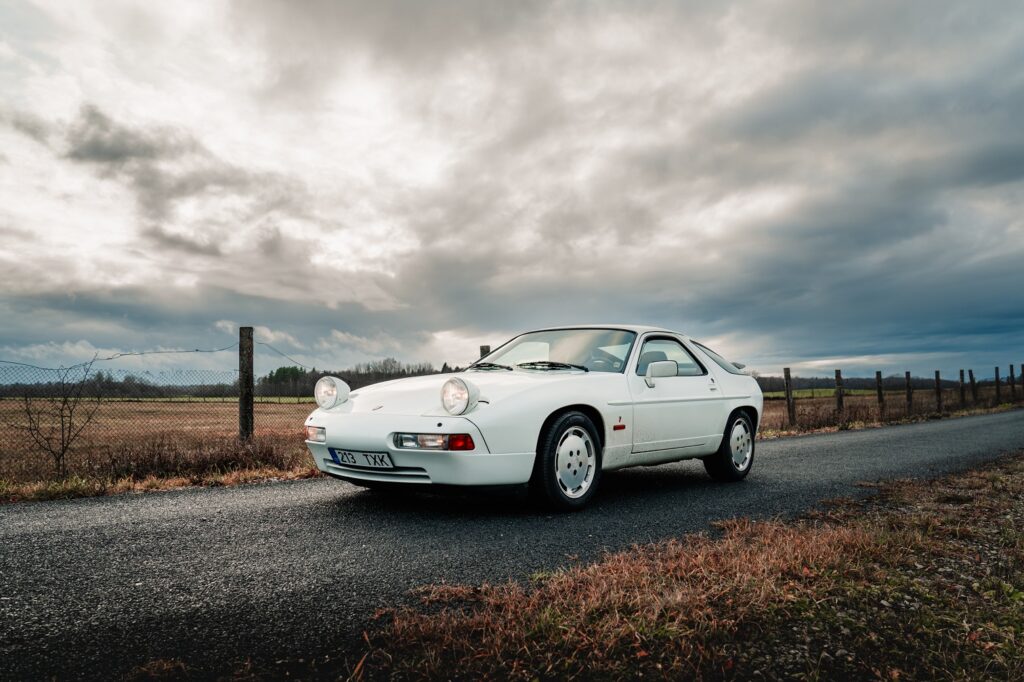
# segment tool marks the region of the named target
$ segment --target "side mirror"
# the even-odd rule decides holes
[[[743,370],[746,366],[745,364],[737,362],[732,362],[733,365],[739,370]]]
[[[652,388],[655,386],[655,378],[662,377],[673,377],[678,375],[678,366],[676,361],[666,360],[664,361],[657,361],[649,363],[647,369],[645,376],[645,380],[648,386]]]

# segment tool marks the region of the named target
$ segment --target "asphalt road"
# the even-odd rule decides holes
[[[250,659],[259,664],[354,650],[373,610],[405,600],[408,589],[426,583],[499,581],[598,557],[602,551],[708,529],[711,521],[741,515],[759,517],[796,514],[827,498],[864,493],[855,483],[891,478],[928,476],[968,466],[1024,447],[1024,410],[1007,413],[759,443],[752,473],[742,484],[714,484],[697,461],[629,470],[606,476],[598,499],[585,511],[567,515],[541,514],[515,496],[442,497],[423,494],[385,495],[326,479],[217,489],[0,506],[0,680],[59,676],[105,678],[154,659],[181,659],[197,670],[223,670],[234,661]]]

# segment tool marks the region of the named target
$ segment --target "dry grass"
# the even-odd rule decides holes
[[[0,500],[40,499],[108,494],[125,490],[166,489],[187,481],[187,485],[215,485],[234,480],[255,480],[315,475],[302,439],[301,427],[312,406],[307,403],[259,403],[255,406],[256,440],[248,445],[237,442],[237,403],[218,401],[205,402],[103,401],[93,422],[67,456],[68,477],[56,478],[49,458],[32,449],[23,429],[25,416],[18,400],[0,400]],[[990,388],[981,395],[977,406],[961,410],[954,391],[947,392],[945,403],[956,408],[937,413],[932,392],[916,392],[914,411],[908,416],[904,403],[890,395],[886,413],[880,414],[873,396],[848,396],[843,414],[837,415],[833,398],[798,399],[798,428],[788,427],[784,400],[766,400],[760,437],[770,438],[799,433],[870,427],[878,425],[1011,409],[1010,404],[996,405]]]
[[[189,486],[214,486],[280,479],[306,478],[319,475],[300,438],[293,435],[267,434],[256,436],[251,442],[241,442],[236,437],[168,432],[156,432],[98,447],[76,449],[69,458],[70,476],[54,478],[48,462],[36,453],[6,453],[0,463],[0,502],[70,498],[167,489]]]
[[[866,428],[885,424],[910,422],[1004,411],[1013,407],[1008,390],[1003,390],[1001,402],[995,400],[994,388],[980,388],[978,401],[974,402],[968,393],[965,403],[961,404],[958,392],[954,390],[943,391],[943,410],[939,411],[934,391],[915,391],[912,408],[908,411],[904,395],[887,393],[884,409],[880,407],[874,394],[847,395],[844,399],[844,412],[838,413],[834,397],[812,398],[800,398],[796,400],[797,426],[789,427],[786,401],[775,399],[765,400],[760,430],[762,437],[770,438],[790,434]]]
[[[127,680],[140,682],[146,680],[180,680],[189,678],[189,669],[182,661],[175,659],[157,659],[135,669],[126,676]]]
[[[237,440],[237,404],[222,403],[140,402],[103,402],[95,418],[68,455],[69,477],[55,480],[49,458],[32,450],[20,429],[24,416],[17,401],[0,401],[0,499],[38,499],[103,494],[125,490],[160,489],[177,486],[184,479],[191,485],[227,484],[232,481],[314,475],[304,443],[301,428],[311,406],[300,404],[260,404],[256,406],[257,435],[250,444]]]
[[[38,501],[170,490],[196,486],[211,487],[239,485],[249,483],[303,479],[318,476],[319,472],[313,465],[285,469],[272,467],[260,467],[223,472],[197,473],[186,476],[150,475],[140,479],[125,477],[118,479],[96,478],[84,478],[73,475],[61,480],[29,483],[13,483],[0,479],[0,502]]]
[[[640,676],[661,679],[1024,679],[1024,458],[1018,456],[981,470],[936,481],[893,484],[870,502],[838,501],[826,512],[794,522],[734,520],[722,525],[720,537],[700,535],[612,554],[592,565],[566,569],[526,584],[428,587],[420,590],[421,606],[383,612],[363,658],[346,672],[356,678],[617,679]]]

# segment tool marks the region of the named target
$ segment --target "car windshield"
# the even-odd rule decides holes
[[[512,367],[527,365],[518,368],[541,371],[561,371],[574,369],[578,366],[593,372],[622,372],[636,336],[634,332],[610,329],[563,329],[530,332],[515,338],[481,360],[482,369],[486,369],[488,364]]]

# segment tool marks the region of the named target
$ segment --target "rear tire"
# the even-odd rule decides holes
[[[702,458],[707,473],[716,481],[733,482],[741,480],[747,476],[753,464],[755,446],[753,425],[748,415],[744,412],[737,412],[730,416],[719,450],[715,454]]]
[[[554,510],[567,511],[583,508],[595,493],[600,482],[602,454],[597,430],[590,418],[581,412],[571,411],[557,417],[548,427],[541,436],[530,483],[531,494],[543,505]]]

